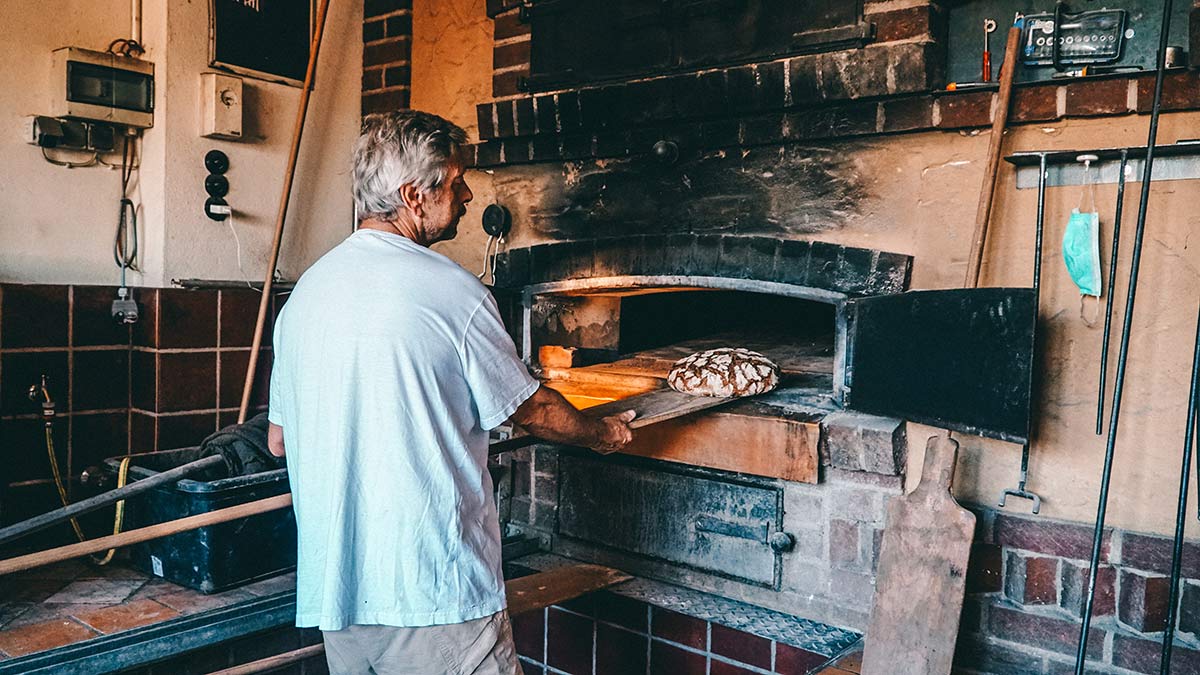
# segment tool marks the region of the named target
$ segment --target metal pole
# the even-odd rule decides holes
[[[1167,620],[1162,645],[1160,671],[1161,675],[1168,675],[1171,660],[1175,627],[1178,587],[1181,574],[1181,563],[1192,454],[1195,440],[1198,389],[1200,389],[1200,308],[1198,308],[1196,332],[1182,461],[1173,550]]]
[[[1104,405],[1103,401],[1106,388],[1109,347],[1110,343],[1113,302],[1120,238],[1120,231],[1123,212],[1123,205],[1126,182],[1126,172],[1128,161],[1128,148],[1121,150],[1121,155],[1114,221],[1107,290],[1107,297],[1100,368],[1096,421],[1096,435],[1102,435]]]
[[[1033,329],[1034,341],[1031,357],[1036,363],[1037,353],[1037,324],[1040,313],[1040,288],[1045,212],[1045,194],[1047,179],[1047,153],[1040,153],[1035,242],[1035,253],[1033,287],[1034,293],[1034,325]],[[999,504],[1000,508],[1005,506],[1007,495],[1033,500],[1032,514],[1040,513],[1041,497],[1026,489],[1030,451],[1033,438],[1033,416],[1032,412],[1033,390],[1033,381],[1031,377],[1027,394],[1032,407],[1025,442],[1022,449],[1021,469],[1017,488],[1003,491]]]
[[[58,509],[0,529],[0,544],[4,544],[23,536],[63,522],[80,515],[91,512],[124,499],[130,498],[161,485],[174,483],[192,474],[212,467],[223,466],[224,460],[221,455],[212,455],[129,484],[124,487],[112,490]]]
[[[1165,67],[1165,55],[1169,34],[1172,0],[1164,0],[1163,18],[1160,31],[1155,86],[1142,181],[1128,289],[1115,380],[1113,398],[1093,541],[1087,592],[1076,656],[1075,675],[1084,675],[1088,635],[1094,603],[1096,583],[1118,426],[1137,285],[1153,167],[1154,154],[1161,108],[1161,99]]]

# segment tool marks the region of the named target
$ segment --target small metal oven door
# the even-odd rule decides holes
[[[560,458],[558,535],[659,561],[664,561],[727,578],[778,590],[781,573],[781,553],[791,547],[792,537],[782,532],[783,488],[773,480],[736,477],[723,473],[617,456],[600,457],[564,449]]]

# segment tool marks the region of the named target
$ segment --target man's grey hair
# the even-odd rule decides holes
[[[403,185],[410,184],[423,192],[439,188],[446,179],[451,159],[467,141],[466,132],[458,126],[438,116],[420,111],[405,110],[367,115],[363,120],[361,133],[354,146],[353,163],[353,195],[359,220],[373,218],[390,221],[405,206],[398,192]]]

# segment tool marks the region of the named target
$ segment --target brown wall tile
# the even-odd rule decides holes
[[[209,435],[216,431],[216,413],[201,413],[199,414],[171,415],[163,415],[158,418],[158,450],[164,450],[185,447],[198,446]]]
[[[69,290],[67,286],[43,285],[4,284],[0,290],[0,347],[7,349],[25,347],[47,347],[68,346],[68,332]]]
[[[158,289],[133,289],[133,298],[138,303],[140,316],[139,321],[132,326],[132,343],[137,346],[158,347]]]
[[[158,402],[158,412],[163,412],[212,409],[216,407],[216,352],[187,352],[183,353],[159,353]]]
[[[150,412],[157,412],[157,353],[152,351],[133,350],[131,354],[131,394],[130,398],[132,407]]]
[[[0,372],[3,376],[0,380],[0,416],[41,413],[40,401],[32,402],[28,396],[29,386],[40,383],[42,373],[47,375],[47,386],[53,399],[57,402],[58,413],[66,413],[68,401],[68,360],[66,351],[9,353],[0,356]]]
[[[44,423],[41,419],[0,420],[0,462],[4,467],[2,474],[4,483],[47,478],[52,476],[48,460],[48,454],[45,442]],[[66,417],[59,417],[54,422],[54,438],[56,454],[62,469],[66,470],[68,455],[68,445],[67,440],[68,422]]]
[[[72,473],[76,474],[89,466],[101,464],[104,459],[124,454],[128,447],[128,427],[129,415],[123,411],[119,413],[77,414],[72,416]]]
[[[223,408],[240,406],[248,363],[250,350],[243,351],[222,352],[220,360],[221,377],[218,407]],[[251,397],[252,406],[262,406],[268,404],[270,374],[272,363],[272,352],[261,350],[256,369],[254,386]]]
[[[259,292],[248,289],[222,290],[220,299],[221,309],[220,347],[249,347],[252,343],[261,296]],[[273,317],[272,307],[268,304],[268,321],[264,328],[262,343],[265,347],[271,345]]]
[[[74,356],[74,378],[72,411],[127,408],[129,404],[129,367],[130,351],[126,349],[93,351],[75,351]]]
[[[73,291],[72,317],[73,346],[130,345],[131,325],[119,323],[112,318],[111,307],[117,292],[116,287],[100,286],[74,286]]]
[[[218,291],[193,291],[178,289],[160,289],[159,294],[159,338],[158,347],[163,348],[204,348],[217,346],[217,311]]]
[[[134,411],[130,416],[130,449],[131,453],[151,452],[156,450],[157,418],[153,415]]]

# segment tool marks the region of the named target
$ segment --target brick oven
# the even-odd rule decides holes
[[[781,672],[809,672],[854,643],[867,623],[886,502],[905,486],[907,419],[1021,443],[1029,433],[1034,311],[1031,289],[909,291],[912,256],[839,237],[840,223],[857,212],[869,187],[851,156],[823,142],[930,125],[927,92],[942,82],[944,13],[938,3],[822,3],[806,16],[794,15],[792,3],[629,3],[620,11],[604,3],[492,1],[487,9],[495,21],[495,99],[477,106],[480,137],[467,162],[494,175],[494,199],[514,213],[514,235],[495,257],[491,280],[521,354],[542,379],[582,408],[660,388],[673,361],[693,352],[724,345],[759,350],[782,366],[784,382],[770,394],[644,429],[628,453],[603,457],[577,449],[543,444],[504,457],[499,509],[509,532],[535,537],[543,552],[517,561],[518,568],[539,569],[570,557],[610,565],[638,575],[634,583],[516,622],[518,647],[530,672]],[[997,373],[984,384],[971,379],[976,372]]]

